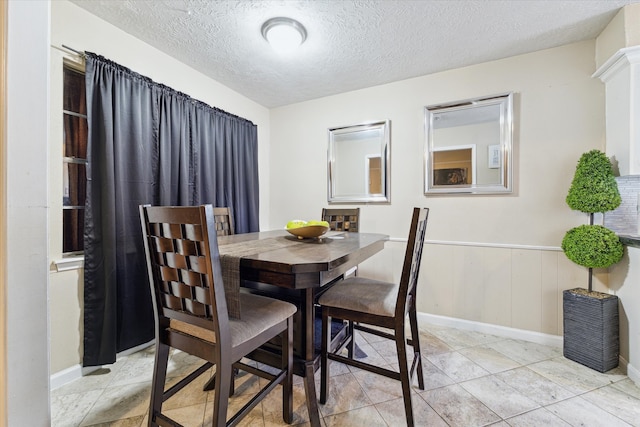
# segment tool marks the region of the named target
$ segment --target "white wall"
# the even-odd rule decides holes
[[[291,218],[311,219],[319,217],[322,208],[327,206],[326,173],[327,128],[375,120],[391,119],[391,204],[361,206],[360,231],[386,233],[392,238],[382,253],[363,265],[362,274],[397,280],[412,206],[431,207],[427,238],[431,242],[425,250],[417,308],[423,312],[554,335],[562,335],[561,291],[576,286],[586,287],[587,271],[570,262],[558,248],[567,229],[587,222],[586,214],[570,211],[565,199],[578,159],[583,152],[596,148],[604,150],[604,89],[602,84],[591,76],[595,69],[594,40],[561,47],[273,109],[271,119],[271,228],[281,227]],[[490,196],[423,196],[424,106],[501,93],[515,91],[514,171],[515,191],[512,195]],[[602,283],[607,281],[606,272],[598,272],[597,288],[604,289]]]
[[[83,270],[56,271],[55,262],[62,258],[62,79],[63,57],[73,58],[59,49],[64,45],[80,51],[89,51],[101,55],[152,79],[185,93],[210,105],[250,120],[257,125],[258,130],[261,228],[266,228],[268,223],[270,196],[269,170],[270,134],[269,110],[179,62],[67,1],[51,1],[51,121],[51,143],[49,191],[51,195],[50,230],[50,280],[51,340],[51,372],[63,375],[78,375],[82,354],[82,326]]]
[[[8,5],[7,52],[7,166],[6,170],[7,198],[7,309],[6,313],[7,408],[6,418],[8,426],[46,426],[50,425],[49,404],[48,322],[47,224],[48,204],[47,184],[48,126],[49,3],[42,1],[25,2],[10,1]]]

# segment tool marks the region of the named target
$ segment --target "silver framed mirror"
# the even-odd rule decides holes
[[[390,203],[390,120],[384,120],[348,126],[336,127],[328,129],[328,203]]]
[[[511,193],[513,186],[513,167],[512,163],[513,151],[513,92],[497,95],[425,107],[425,131],[424,180],[425,194],[490,194]]]

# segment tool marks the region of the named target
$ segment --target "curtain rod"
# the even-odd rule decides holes
[[[62,47],[71,51],[81,56],[85,56],[85,52],[83,51],[79,51],[63,44],[62,43]]]
[[[84,59],[86,55],[84,51],[79,51],[63,44],[60,46],[62,47],[58,46],[52,45],[53,48],[69,53],[70,52]]]

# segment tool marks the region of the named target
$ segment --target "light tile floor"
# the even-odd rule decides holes
[[[469,331],[430,325],[421,325],[425,391],[419,390],[416,383],[413,389],[414,412],[418,426],[640,426],[640,389],[618,369],[602,374],[564,358],[561,349]],[[153,361],[153,347],[119,360],[108,368],[109,372],[90,375],[52,391],[52,423],[54,427],[89,426],[119,426],[123,427],[147,425],[146,413],[149,399]],[[400,383],[395,381],[337,363],[332,363],[329,400],[325,405],[319,405],[323,424],[327,427],[338,426],[400,426],[405,424]],[[186,426],[211,425],[213,392],[203,392],[202,387],[209,377],[203,375],[195,383],[167,401],[164,408],[169,415]],[[286,425],[281,418],[281,390],[279,386],[241,422],[243,426],[273,426]],[[359,334],[357,343],[367,355],[367,361],[395,367],[395,350],[390,342],[369,334]],[[242,373],[236,381],[236,394],[230,403],[231,411],[240,407],[257,388],[262,380]],[[175,382],[200,362],[197,358],[176,351],[170,358],[170,381]],[[294,393],[294,425],[309,425],[302,380],[295,376]]]

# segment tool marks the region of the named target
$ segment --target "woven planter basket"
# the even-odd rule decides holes
[[[564,337],[564,356],[569,359],[600,372],[605,372],[618,366],[619,362],[619,331],[618,300],[617,296],[593,291],[589,292],[585,289],[578,288],[563,291]]]

